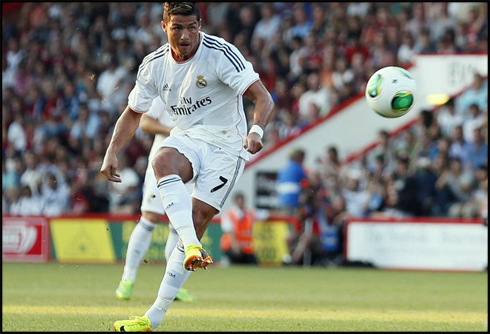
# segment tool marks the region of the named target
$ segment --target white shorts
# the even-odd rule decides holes
[[[231,192],[236,182],[243,172],[246,161],[242,158],[231,154],[218,147],[197,139],[193,139],[186,135],[180,136],[172,136],[165,138],[160,147],[171,147],[176,149],[190,161],[193,169],[193,179],[188,183],[194,183],[191,196],[212,206],[220,211],[227,198]],[[142,208],[146,203],[150,204],[151,200],[144,198]],[[153,181],[149,182],[156,185],[155,177],[153,175]],[[145,178],[145,184],[148,183]]]

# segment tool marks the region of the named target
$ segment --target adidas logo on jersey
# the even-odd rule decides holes
[[[162,89],[162,91],[171,91],[170,87],[168,83],[166,83]]]

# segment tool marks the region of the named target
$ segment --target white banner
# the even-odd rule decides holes
[[[352,221],[347,224],[346,231],[346,259],[350,261],[357,261],[368,262],[379,268],[425,270],[464,271],[481,271],[488,267],[488,229],[485,225],[476,223],[403,221],[404,222]]]

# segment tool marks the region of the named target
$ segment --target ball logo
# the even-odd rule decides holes
[[[394,97],[392,101],[392,107],[395,112],[404,112],[410,109],[414,101],[413,96],[411,92],[398,92]]]
[[[383,80],[382,76],[378,74],[371,84],[368,88],[368,93],[370,97],[374,98],[380,95],[381,91],[381,85]]]
[[[207,86],[207,82],[204,78],[203,76],[198,76],[197,79],[196,83],[197,87],[202,88],[206,87]]]

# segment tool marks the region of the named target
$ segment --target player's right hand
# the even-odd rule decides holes
[[[250,132],[252,133],[249,133],[246,139],[245,138],[244,146],[243,146],[249,153],[254,154],[260,151],[263,147],[262,139],[261,139],[260,135],[254,132]]]
[[[120,176],[117,172],[118,160],[115,154],[106,153],[101,169],[101,173],[106,176],[108,180],[113,182],[120,183],[121,181]]]

